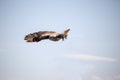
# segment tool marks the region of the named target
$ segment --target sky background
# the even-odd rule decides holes
[[[1,36],[0,41],[0,80],[120,80],[120,22],[120,0],[0,0],[0,32]],[[36,43],[27,43],[24,39],[25,35],[34,32],[38,31],[51,30],[59,32],[63,32],[64,30],[70,28],[71,30],[69,33],[68,38],[64,41],[53,42],[48,40],[46,40]]]

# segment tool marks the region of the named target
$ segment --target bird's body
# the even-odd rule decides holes
[[[67,35],[70,29],[65,30],[63,33],[58,33],[54,31],[43,31],[35,32],[31,34],[31,33],[25,36],[24,40],[26,40],[28,42],[38,42],[42,40],[48,39],[52,41],[59,41],[60,39],[64,40],[64,38],[67,38]]]

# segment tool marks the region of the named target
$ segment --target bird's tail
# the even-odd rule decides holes
[[[67,39],[68,33],[70,30],[71,29],[68,29],[63,32],[63,36],[66,40]]]

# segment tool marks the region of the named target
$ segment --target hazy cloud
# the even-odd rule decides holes
[[[90,77],[90,80],[104,80],[104,79],[98,76],[94,75]]]
[[[120,80],[120,73],[119,75],[115,75],[114,77],[115,79],[119,79]]]
[[[94,75],[90,76],[89,76],[87,80],[120,80],[120,75],[113,75],[109,76],[111,75],[107,76],[103,76]]]
[[[116,59],[108,57],[105,57],[92,55],[78,54],[68,54],[64,55],[65,58],[74,59],[84,60],[93,61],[107,61],[112,62],[116,61]]]
[[[2,48],[0,48],[0,53],[7,52],[7,50]]]

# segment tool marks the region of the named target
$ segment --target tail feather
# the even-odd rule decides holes
[[[63,34],[65,39],[67,39],[68,33],[70,30],[71,29],[68,29],[64,31]]]

